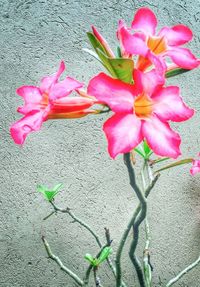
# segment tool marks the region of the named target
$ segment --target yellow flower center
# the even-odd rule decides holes
[[[149,37],[147,43],[147,45],[152,52],[157,55],[162,53],[166,51],[167,47],[166,43],[164,39],[164,37]]]
[[[135,100],[134,105],[134,109],[136,116],[140,117],[141,118],[145,118],[149,117],[152,113],[153,109],[153,103],[151,99],[144,93],[142,94],[140,94]]]
[[[45,107],[49,104],[49,95],[47,93],[43,93],[42,96],[43,97],[41,103],[40,104]]]

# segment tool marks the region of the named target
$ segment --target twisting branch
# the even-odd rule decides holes
[[[116,261],[115,259],[116,265],[116,287],[121,287],[122,283],[122,279],[121,262],[121,258],[123,249],[127,238],[131,228],[132,228],[134,222],[138,215],[140,211],[140,206],[139,204],[135,211],[125,230],[120,241],[119,246],[116,253]]]
[[[74,279],[79,286],[83,286],[84,283],[83,282],[78,276],[63,264],[59,257],[53,254],[49,245],[47,241],[43,235],[42,240],[43,242],[46,250],[49,257],[50,258],[53,260],[60,266],[61,270],[62,270],[66,273],[72,278]]]
[[[43,219],[45,220],[54,213],[59,212],[63,213],[67,213],[74,221],[75,222],[79,223],[82,226],[88,230],[95,239],[99,247],[102,248],[103,244],[101,242],[99,237],[92,229],[89,225],[79,218],[72,212],[70,208],[65,208],[65,209],[58,207],[52,200],[51,203],[52,207],[53,205],[54,211],[52,212],[46,217]],[[106,259],[109,266],[112,271],[114,276],[116,277],[116,270],[110,258],[109,257]],[[124,282],[122,286],[126,287],[126,284],[125,286]],[[108,231],[107,231],[108,233],[110,232]],[[106,237],[107,239],[107,234]]]
[[[101,242],[97,234],[93,231],[91,227],[82,220],[76,216],[74,214],[71,210],[71,209],[67,207],[66,209],[59,208],[59,207],[54,204],[55,203],[51,201],[51,203],[53,207],[55,212],[60,211],[58,212],[66,213],[75,221],[73,222],[77,222],[78,223],[89,231],[95,239],[99,247],[101,248],[102,246]]]
[[[145,287],[145,282],[141,265],[135,254],[135,251],[138,243],[139,235],[139,227],[142,222],[145,218],[146,217],[147,205],[145,196],[142,191],[138,186],[136,182],[134,169],[133,168],[130,157],[130,153],[128,153],[124,155],[124,160],[127,167],[129,176],[130,184],[135,192],[140,202],[140,212],[135,222],[133,222],[133,239],[130,248],[129,252],[129,256],[136,270],[140,284],[141,287]]]
[[[170,287],[171,286],[175,283],[187,273],[194,268],[200,263],[200,254],[198,258],[198,259],[190,265],[187,267],[182,271],[175,277],[168,282],[166,286],[166,287]]]
[[[135,221],[140,212],[141,208],[141,205],[139,204],[133,214],[122,236],[120,241],[119,246],[116,253],[116,285],[117,287],[121,287],[122,285],[122,279],[121,262],[121,258],[124,246],[131,228],[132,228],[133,224]],[[145,196],[146,198],[149,196],[150,192],[153,188],[157,181],[160,175],[158,174],[156,174],[152,181],[146,189],[145,192]]]

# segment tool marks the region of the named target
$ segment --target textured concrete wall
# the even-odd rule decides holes
[[[85,33],[89,29],[91,24],[95,24],[114,47],[116,41],[115,34],[118,19],[123,18],[131,22],[135,8],[145,5],[153,9],[159,17],[160,25],[172,25],[176,23],[183,23],[191,27],[195,35],[194,41],[190,45],[194,52],[199,56],[200,38],[200,0],[175,0],[161,1],[157,0],[141,1],[81,0],[77,1],[59,0],[0,0],[0,7],[0,132],[1,185],[0,198],[0,287],[7,287],[54,287],[75,286],[71,279],[60,271],[57,265],[47,258],[41,239],[41,233],[46,235],[55,253],[59,255],[67,266],[82,274],[87,265],[82,258],[86,252],[96,253],[98,249],[90,235],[77,224],[73,224],[67,216],[58,215],[43,223],[42,218],[52,211],[50,207],[35,190],[37,182],[51,186],[62,181],[66,189],[57,198],[60,205],[70,207],[96,230],[103,237],[103,228],[106,226],[110,228],[115,247],[137,201],[129,187],[126,171],[120,156],[114,161],[110,159],[106,151],[106,142],[101,127],[106,117],[91,117],[70,121],[54,121],[45,123],[41,132],[31,134],[23,148],[14,145],[8,131],[9,125],[19,117],[15,111],[22,100],[14,93],[17,87],[24,84],[36,84],[43,75],[54,72],[62,58],[66,61],[69,74],[86,83],[90,77],[102,69],[98,63],[83,52],[80,48],[89,47]],[[189,167],[183,167],[165,173],[149,199],[149,218],[152,234],[152,262],[154,266],[153,281],[155,286],[165,286],[165,282],[198,256],[200,245],[200,177],[191,178],[188,172]],[[187,123],[173,125],[183,135],[182,149],[187,156],[196,155],[200,149],[199,137],[200,133],[200,102],[199,98],[200,80],[200,71],[192,72],[173,79],[168,82],[175,84],[179,81],[184,99],[199,112]],[[200,287],[200,271],[199,266],[179,282],[176,286]],[[128,257],[123,257],[126,278],[130,286],[138,287],[132,278],[134,274]],[[100,273],[105,287],[115,286],[111,273],[102,269]]]

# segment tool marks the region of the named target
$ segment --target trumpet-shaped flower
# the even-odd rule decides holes
[[[139,57],[136,68],[144,71],[146,69],[151,65],[151,59],[149,59],[149,55],[159,58],[163,63],[165,58],[165,57],[169,57],[173,63],[177,66],[186,69],[191,69],[196,68],[199,64],[199,60],[193,55],[189,49],[181,47],[184,44],[192,40],[193,35],[191,30],[186,26],[181,24],[171,27],[165,27],[160,30],[158,34],[156,34],[157,21],[156,17],[152,11],[148,8],[140,8],[136,13],[134,18],[132,22],[131,28],[127,28],[123,21],[120,21],[117,33],[119,40],[121,44],[122,50],[125,54],[132,55],[139,55]],[[132,35],[132,30],[134,32]]]
[[[101,102],[108,105],[115,114],[105,122],[103,129],[106,135],[108,142],[108,150],[111,157],[114,158],[121,153],[127,153],[137,146],[145,138],[150,147],[157,155],[177,158],[180,154],[179,148],[181,140],[179,135],[169,127],[168,121],[180,122],[188,119],[193,116],[194,111],[186,106],[181,97],[179,92],[179,88],[175,86],[164,87],[155,70],[145,73],[135,69],[134,76],[134,85],[125,83],[117,79],[111,78],[102,72],[91,80],[88,87],[88,94],[94,96]]]
[[[115,56],[109,45],[102,35],[99,33],[95,26],[92,26],[92,30],[94,35],[98,40],[101,44],[107,53],[110,58],[115,58]]]
[[[191,175],[193,175],[193,176],[198,173],[200,173],[200,159],[196,160],[195,158],[192,162],[192,168],[190,170]],[[200,152],[198,156],[200,157]]]
[[[84,85],[71,77],[67,77],[62,81],[58,82],[58,79],[65,69],[65,65],[64,62],[61,62],[58,72],[50,76],[44,77],[41,81],[40,87],[34,86],[23,86],[17,89],[17,94],[23,98],[25,102],[24,106],[18,108],[18,112],[24,115],[24,117],[18,121],[13,124],[10,129],[11,135],[16,144],[23,144],[27,136],[30,132],[39,130],[43,122],[49,119],[75,118],[79,118],[84,116],[91,112],[87,109],[94,104],[94,100],[90,98],[76,97],[67,97],[71,92],[82,87]]]

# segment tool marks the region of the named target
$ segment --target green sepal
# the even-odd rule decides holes
[[[180,68],[176,68],[172,70],[165,73],[165,77],[168,78],[176,76],[180,74],[181,74],[191,71],[191,70]]]
[[[108,258],[108,257],[112,252],[112,247],[108,246],[104,248],[103,249],[97,260],[97,265],[99,265]]]
[[[46,200],[47,199],[48,201],[52,201],[56,195],[60,190],[63,185],[64,184],[59,183],[61,184],[57,184],[52,190],[50,190],[46,187],[42,185],[38,185],[37,187],[37,191],[42,193]]]
[[[153,152],[148,145],[145,139],[143,142],[143,145],[140,144],[137,148],[134,148],[135,152],[136,152],[146,160],[148,160],[150,156]]]
[[[134,151],[144,158],[145,160],[145,154],[138,148],[134,148]]]
[[[143,145],[144,152],[147,158],[151,153],[152,153],[152,151],[148,145],[146,141],[147,140],[144,140]]]

